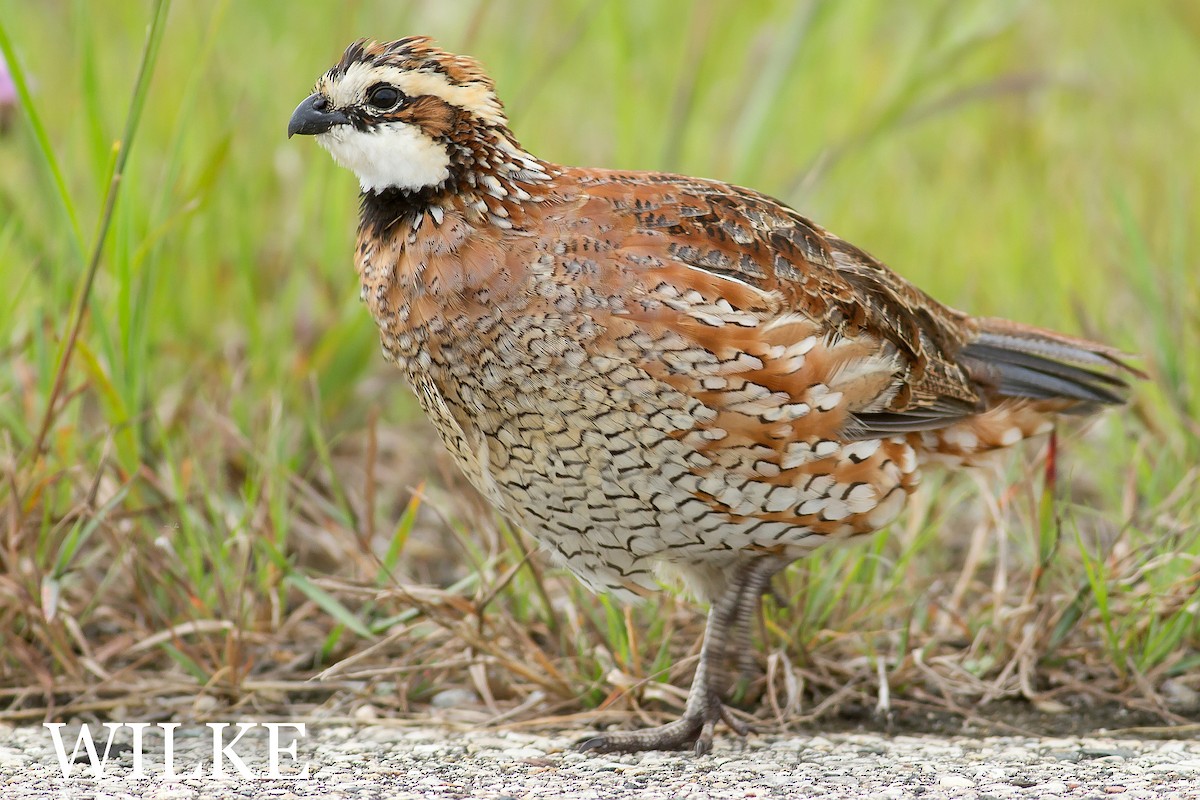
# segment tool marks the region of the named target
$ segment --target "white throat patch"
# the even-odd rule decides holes
[[[329,151],[338,164],[351,170],[358,176],[362,190],[366,192],[379,192],[391,188],[414,190],[441,183],[449,176],[449,155],[445,147],[426,135],[416,126],[398,122],[381,124],[374,132],[360,131],[349,125],[338,125],[315,137],[320,145]]]

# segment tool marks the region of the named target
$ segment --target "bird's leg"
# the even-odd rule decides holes
[[[577,749],[601,752],[634,752],[648,750],[680,750],[692,745],[699,756],[711,751],[713,730],[717,721],[723,721],[739,735],[747,735],[748,728],[730,714],[721,701],[726,675],[724,660],[731,627],[744,621],[743,598],[750,594],[756,599],[781,565],[776,559],[758,558],[741,565],[721,598],[710,608],[699,659],[683,715],[677,720],[659,727],[633,732],[608,732],[595,735],[577,743]]]
[[[738,676],[735,694],[744,692],[757,673],[755,659],[756,650],[753,646],[752,630],[757,611],[761,608],[761,597],[771,590],[770,580],[790,562],[784,559],[766,558],[761,566],[748,577],[745,589],[742,593],[734,617],[731,622],[732,644],[738,669]]]
[[[699,659],[683,715],[675,721],[658,727],[632,732],[608,732],[599,734],[576,743],[579,750],[603,752],[634,752],[646,750],[678,750],[694,744],[697,754],[707,753],[711,748],[712,729],[717,720],[727,716],[719,696],[729,621],[739,605],[743,581],[734,580],[719,601],[712,605],[709,612]]]

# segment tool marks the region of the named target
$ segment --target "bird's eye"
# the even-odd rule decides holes
[[[397,105],[402,96],[399,90],[389,85],[381,84],[372,88],[367,95],[367,101],[369,105],[377,109],[384,110],[390,109]]]

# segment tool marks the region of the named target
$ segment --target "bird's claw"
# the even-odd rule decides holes
[[[652,750],[683,750],[692,747],[697,756],[711,753],[715,725],[718,721],[723,722],[738,735],[744,737],[750,733],[750,727],[734,716],[715,694],[709,694],[700,710],[689,709],[678,719],[662,726],[631,732],[623,731],[599,733],[581,740],[574,745],[576,750],[601,753],[624,752],[628,753]]]

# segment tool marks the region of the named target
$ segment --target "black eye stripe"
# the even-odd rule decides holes
[[[368,105],[377,110],[391,110],[408,99],[402,92],[393,86],[381,83],[374,86],[369,89],[366,97]]]

